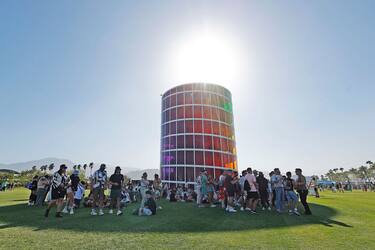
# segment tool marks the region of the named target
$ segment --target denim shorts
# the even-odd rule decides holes
[[[298,198],[295,192],[293,191],[285,191],[286,195],[287,201],[298,201]]]

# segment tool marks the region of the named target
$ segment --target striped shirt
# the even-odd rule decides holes
[[[61,174],[58,170],[57,172],[54,173],[52,183],[52,187],[55,189],[59,187],[60,185],[64,185],[66,184],[66,180],[67,180],[66,176]]]
[[[100,171],[102,170],[98,170],[94,173],[93,180],[93,187],[96,188],[104,188],[104,186],[108,179],[106,170]]]

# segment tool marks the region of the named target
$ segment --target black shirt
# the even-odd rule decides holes
[[[257,176],[259,177],[257,177],[257,182],[259,186],[259,191],[267,191],[268,187],[268,180],[266,178],[262,177]]]
[[[121,189],[121,185],[124,180],[124,176],[121,174],[113,174],[112,176],[111,174],[109,181],[113,183],[117,183],[119,185],[112,185],[112,189]]]

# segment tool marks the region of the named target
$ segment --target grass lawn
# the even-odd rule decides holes
[[[17,189],[12,192],[0,192],[0,249],[120,249],[129,248],[142,249],[146,248],[159,249],[226,249],[230,248],[241,249],[341,249],[375,249],[375,193],[366,193],[359,191],[341,194],[328,192],[323,192],[320,199],[308,197],[314,216],[291,216],[287,214],[279,215],[273,212],[262,212],[258,215],[251,215],[245,212],[239,212],[235,214],[225,214],[223,210],[218,208],[197,208],[192,204],[186,203],[171,203],[164,201],[159,203],[163,208],[156,216],[146,217],[138,217],[130,214],[137,205],[130,205],[123,216],[119,217],[107,214],[102,217],[90,217],[88,209],[81,209],[73,216],[66,216],[60,219],[54,217],[53,210],[49,219],[43,217],[43,209],[26,206],[29,191],[25,189]]]

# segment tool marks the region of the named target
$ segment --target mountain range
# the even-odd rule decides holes
[[[51,157],[49,158],[45,158],[37,160],[33,160],[25,162],[21,162],[9,164],[0,164],[0,169],[5,170],[10,170],[19,172],[26,170],[31,170],[33,166],[36,166],[38,170],[42,165],[49,165],[54,162],[55,167],[54,171],[56,171],[61,164],[65,164],[68,168],[68,169],[72,169],[74,165],[81,164],[81,165],[85,164],[85,163],[75,163],[71,160]],[[143,170],[138,168],[126,167],[121,166],[123,174],[127,175],[130,179],[140,179],[143,172],[147,172],[149,179],[152,179],[155,173],[159,173],[159,169],[145,169]],[[115,166],[109,165],[107,163],[107,170],[108,174],[112,174],[114,172]],[[94,163],[93,171],[99,168],[99,164]],[[87,174],[90,174],[87,168]],[[90,164],[88,161],[86,164]]]

